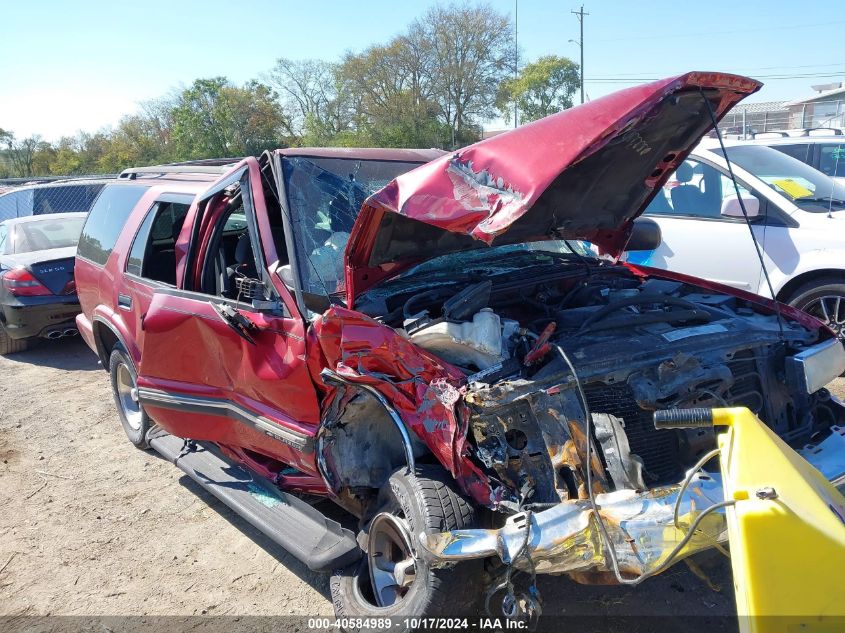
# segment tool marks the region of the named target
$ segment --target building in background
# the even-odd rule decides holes
[[[845,127],[845,84],[838,82],[827,84],[810,86],[816,92],[815,96],[790,102],[786,104],[790,114],[790,128],[810,128],[827,127],[838,128]]]

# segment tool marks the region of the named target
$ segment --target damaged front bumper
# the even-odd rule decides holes
[[[473,529],[421,535],[422,556],[435,566],[465,560],[498,556],[504,563],[526,571],[531,568],[537,573],[570,575],[582,582],[604,583],[612,579],[611,568],[605,556],[606,550],[589,500],[579,500],[561,503],[543,511],[517,514],[509,517],[502,528],[491,530]],[[675,527],[674,510],[681,484],[655,488],[642,492],[623,490],[597,495],[595,500],[618,558],[620,572],[637,576],[654,571],[685,535],[687,528],[698,513],[724,500],[720,473],[702,473],[695,474],[679,505],[679,528]],[[845,427],[833,427],[831,435],[818,445],[809,446],[798,452],[840,490],[845,489]],[[707,516],[675,561],[727,540],[727,527],[724,511],[716,511]]]

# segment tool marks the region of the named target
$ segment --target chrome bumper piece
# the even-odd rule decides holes
[[[527,570],[527,559],[519,554],[524,544],[537,573],[554,574],[574,574],[610,571],[597,523],[588,500],[578,500],[562,503],[543,511],[510,516],[502,528],[492,530],[476,529],[419,535],[422,547],[421,555],[435,565],[443,565],[458,561],[496,556],[519,569]],[[622,573],[638,575],[654,570],[684,536],[687,527],[699,512],[724,499],[721,478],[718,473],[699,473],[693,478],[682,499],[679,510],[679,529],[675,528],[673,512],[681,484],[660,487],[641,492],[623,490],[596,495],[596,502],[618,557]],[[836,485],[845,487],[845,428],[834,427],[833,434],[820,444],[802,449],[799,453]],[[708,516],[676,560],[713,546],[728,539],[724,511],[717,511]],[[526,544],[526,528],[529,521],[528,540]]]

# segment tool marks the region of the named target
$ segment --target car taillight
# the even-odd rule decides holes
[[[16,296],[40,296],[54,294],[40,282],[28,271],[22,268],[15,268],[3,274],[2,279],[3,286],[12,294]]]
[[[62,295],[70,295],[76,293],[76,289],[75,280],[71,279],[65,286],[62,291]]]

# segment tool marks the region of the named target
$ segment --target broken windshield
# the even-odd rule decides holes
[[[325,296],[338,295],[344,291],[343,254],[353,225],[363,203],[367,197],[387,184],[397,176],[418,166],[415,162],[314,157],[284,157],[284,176],[298,261],[303,292]]]

